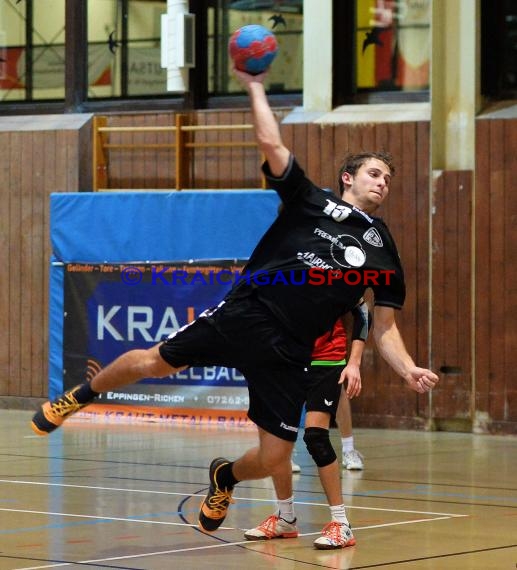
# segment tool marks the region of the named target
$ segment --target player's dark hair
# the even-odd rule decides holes
[[[343,173],[348,172],[350,175],[355,176],[360,167],[368,160],[373,158],[384,162],[389,169],[392,177],[395,173],[395,169],[392,156],[389,152],[381,151],[379,152],[365,152],[353,154],[348,154],[345,158],[339,170],[338,179],[339,194],[342,196],[345,189],[342,179]]]

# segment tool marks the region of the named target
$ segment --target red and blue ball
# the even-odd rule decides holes
[[[260,25],[253,24],[244,26],[235,31],[232,35],[229,42],[229,53],[234,63],[236,69],[255,75],[262,73],[270,66],[277,54],[278,46],[275,35],[265,27]]]

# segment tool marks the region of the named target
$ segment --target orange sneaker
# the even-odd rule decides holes
[[[332,521],[325,526],[322,531],[322,535],[314,541],[315,548],[325,550],[343,548],[356,545],[356,540],[352,533],[350,526],[344,523],[339,523],[335,521]]]
[[[290,523],[277,515],[271,515],[261,523],[258,527],[248,530],[244,533],[244,537],[248,540],[267,540],[277,538],[294,538],[298,537],[298,530],[296,526],[296,519]]]
[[[90,403],[91,402],[81,403],[78,402],[74,395],[76,391],[80,388],[80,384],[72,389],[66,392],[53,401],[44,403],[32,418],[31,425],[34,432],[39,435],[47,435],[62,425],[66,418]]]
[[[219,470],[223,465],[227,465],[229,461],[223,458],[216,458],[211,463],[209,470],[210,487],[208,493],[203,502],[199,514],[199,524],[204,531],[211,532],[217,530],[224,520],[230,503],[234,502],[232,498],[233,487],[221,489],[218,484],[217,479],[217,474]]]

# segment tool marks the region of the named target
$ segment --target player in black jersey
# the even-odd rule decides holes
[[[412,389],[420,393],[430,391],[439,379],[432,371],[416,366],[405,347],[395,321],[395,310],[402,307],[405,295],[404,277],[395,244],[385,224],[371,215],[387,196],[393,171],[388,157],[382,154],[367,154],[354,159],[340,172],[340,184],[345,189],[341,200],[315,186],[306,176],[281,139],[278,125],[268,102],[263,83],[265,74],[254,76],[234,71],[249,93],[257,141],[267,160],[263,168],[271,187],[277,191],[285,208],[259,242],[244,270],[244,276],[217,307],[207,310],[197,319],[151,349],[128,351],[104,368],[90,382],[86,381],[42,406],[33,417],[32,429],[43,436],[58,428],[66,418],[92,401],[98,394],[145,378],[169,376],[191,366],[223,366],[238,368],[246,377],[250,396],[249,417],[258,427],[259,444],[234,462],[221,458],[213,459],[209,469],[210,488],[200,510],[199,524],[206,531],[217,530],[225,518],[237,482],[291,472],[291,454],[297,435],[306,391],[304,385],[315,339],[330,329],[338,318],[356,306],[367,288],[373,289],[375,300],[373,335],[381,355]],[[329,452],[325,438],[310,443],[321,464]]]

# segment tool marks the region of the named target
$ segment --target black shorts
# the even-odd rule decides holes
[[[335,417],[342,387],[338,382],[342,371],[346,364],[345,362],[333,363],[329,362],[328,364],[314,364],[310,366],[307,383],[306,411],[315,411],[326,412]]]
[[[306,396],[306,386],[307,372],[310,362],[311,347],[301,344],[275,319],[268,309],[253,297],[224,300],[218,307],[206,311],[195,320],[167,338],[159,348],[162,358],[172,366],[222,366],[237,368],[246,377],[250,398],[248,416],[253,422],[266,431],[288,441],[295,441]]]

